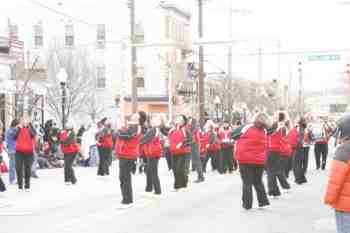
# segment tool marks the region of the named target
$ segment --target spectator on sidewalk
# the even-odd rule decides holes
[[[16,141],[14,138],[14,136],[15,130],[19,123],[17,119],[13,119],[10,125],[10,128],[6,131],[5,138],[6,146],[9,158],[9,182],[10,184],[14,184],[17,182],[15,158],[16,148]]]
[[[3,159],[2,155],[4,144],[3,145],[2,131],[3,127],[1,121],[0,123],[0,192],[4,192],[6,191],[6,187],[4,182],[3,181],[1,176],[2,176],[1,166],[3,162]]]
[[[332,162],[330,174],[325,196],[325,203],[335,209],[335,213],[337,229],[338,233],[350,233],[350,115],[348,115],[339,121],[340,139],[340,144],[335,151],[335,155]]]

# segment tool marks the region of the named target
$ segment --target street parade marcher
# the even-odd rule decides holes
[[[140,148],[141,128],[139,124],[139,114],[133,114],[130,119],[127,123],[127,127],[123,127],[117,131],[117,138],[115,146],[115,151],[116,155],[119,160],[119,174],[120,186],[122,195],[121,208],[127,208],[132,206],[133,200],[132,179],[131,174],[135,171],[136,167],[136,161],[140,154]]]
[[[307,128],[307,123],[305,119],[302,116],[298,122],[298,125],[294,128],[292,130],[290,137],[290,141],[293,148],[295,148],[293,158],[293,171],[295,179],[295,183],[301,185],[299,184],[307,183],[307,180],[305,174],[305,167],[306,167],[304,155],[305,155],[304,150],[304,143],[305,131]]]
[[[239,169],[243,185],[242,186],[242,196],[243,208],[247,210],[252,209],[253,199],[253,195],[252,188],[254,185],[259,205],[261,208],[269,205],[269,203],[262,178],[267,157],[267,133],[266,129],[270,127],[269,118],[265,113],[257,113],[254,118],[251,124],[239,127],[232,134],[233,139],[236,140],[235,157],[239,164]]]
[[[15,132],[15,130],[19,123],[18,120],[15,119],[11,121],[10,128],[6,131],[5,136],[5,138],[6,146],[9,158],[9,183],[11,184],[15,184],[17,179],[16,172],[15,158],[16,148],[16,141],[13,136]]]
[[[320,129],[315,132],[315,143],[314,150],[317,170],[321,169],[325,171],[327,161],[328,153],[328,143],[331,136],[331,131],[332,131],[326,122],[324,122],[321,127]]]
[[[0,123],[0,168],[2,163],[3,162],[3,158],[2,154],[4,149],[4,145],[2,135],[2,131],[3,127],[1,121]],[[3,181],[1,175],[2,177],[2,173],[1,168],[0,169],[0,192],[4,192],[6,191],[6,187],[4,182]]]
[[[205,179],[203,174],[202,165],[200,158],[200,151],[201,135],[199,125],[196,119],[192,117],[190,117],[188,123],[188,128],[192,135],[192,145],[191,149],[192,159],[192,166],[197,173],[197,180],[193,182],[197,183],[202,183]]]
[[[186,116],[182,115],[178,115],[176,118],[176,124],[175,128],[171,129],[169,133],[170,152],[172,156],[172,166],[174,177],[174,190],[177,191],[184,188],[187,188],[188,181],[189,163],[186,162],[190,157],[192,140],[192,136],[186,126],[188,121]]]
[[[285,122],[287,118],[286,113],[282,112],[277,112],[277,121],[273,123],[272,129],[272,133],[268,135],[268,156],[266,165],[268,185],[268,193],[270,196],[277,197],[281,195],[281,193],[277,182],[278,180],[282,188],[286,190],[290,189],[290,185],[286,179],[284,172],[281,152],[283,137],[287,137],[287,131],[285,126]]]
[[[161,134],[160,129],[161,121],[160,116],[156,115],[151,118],[151,128],[147,129],[146,133],[143,136],[140,141],[140,145],[143,145],[144,152],[147,159],[146,182],[146,192],[150,193],[154,190],[154,195],[161,195],[161,188],[160,181],[158,173],[158,168],[159,160],[162,155]]]
[[[80,149],[78,144],[77,142],[76,135],[74,131],[74,127],[72,122],[70,120],[66,125],[65,129],[64,129],[60,132],[58,136],[59,142],[61,146],[61,150],[64,155],[64,181],[67,185],[70,184],[75,184],[78,182],[77,181],[73,167],[73,164],[76,157]]]
[[[292,161],[293,149],[289,139],[290,131],[290,120],[287,120],[285,123],[285,128],[287,132],[287,134],[281,137],[281,145],[282,171],[287,179],[289,176],[289,174],[292,168]]]
[[[145,173],[146,175],[147,167],[147,158],[145,155],[143,145],[140,145],[140,149],[139,162],[139,169],[138,169],[140,174]],[[145,134],[148,127],[147,114],[143,111],[141,111],[137,114],[139,114],[139,124],[141,128],[141,134],[143,135]]]
[[[18,187],[21,190],[23,190],[23,177],[24,179],[24,187],[25,191],[29,191],[30,187],[31,169],[33,161],[33,156],[35,144],[36,136],[36,132],[32,124],[28,121],[26,117],[23,117],[19,126],[17,126],[13,136],[16,140],[16,155],[15,153],[16,161],[16,168]]]
[[[233,156],[233,148],[232,131],[228,121],[225,121],[223,127],[219,132],[219,138],[221,142],[221,150],[222,166],[223,174],[227,172],[232,173],[234,169]]]
[[[204,126],[204,129],[203,142],[205,146],[206,154],[203,165],[203,171],[206,172],[207,163],[211,158],[212,171],[218,170],[219,161],[220,145],[219,141],[218,136],[215,130],[215,126],[213,121],[209,120],[207,120]]]
[[[337,230],[338,233],[350,233],[350,114],[341,119],[338,127],[340,134],[340,144],[337,148],[331,166],[330,174],[325,196],[325,203],[330,206],[335,210],[335,214]]]
[[[109,174],[109,170],[110,162],[112,154],[113,143],[112,132],[112,128],[111,123],[108,122],[106,117],[100,121],[100,126],[99,130],[96,135],[98,152],[99,156],[99,162],[97,175],[102,176],[108,176]]]

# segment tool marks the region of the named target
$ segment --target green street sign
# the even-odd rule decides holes
[[[341,60],[341,56],[339,55],[310,55],[312,56],[308,56],[308,60],[311,61],[337,61]]]

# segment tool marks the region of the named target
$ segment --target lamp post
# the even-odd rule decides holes
[[[65,114],[66,96],[66,88],[67,78],[68,76],[66,70],[63,68],[62,67],[57,75],[59,81],[62,89],[62,123],[62,127],[64,130],[65,126],[65,121],[66,123]]]
[[[219,122],[219,109],[221,102],[221,101],[219,97],[220,96],[216,96],[214,100],[214,102],[216,109],[216,114],[217,122]]]
[[[299,81],[299,85],[298,102],[298,108],[299,116],[302,116],[303,115],[303,111],[302,94],[302,87],[303,89],[302,84],[302,64],[300,61],[298,64]]]

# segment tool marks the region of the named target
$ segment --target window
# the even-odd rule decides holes
[[[106,48],[105,47],[106,35],[105,24],[98,24],[97,27],[97,48],[102,49]]]
[[[137,77],[136,80],[136,84],[137,88],[144,88],[145,86],[145,84],[144,77]]]
[[[41,22],[37,23],[39,24],[34,25],[34,43],[35,47],[42,47],[43,45],[43,30]]]
[[[101,89],[106,87],[106,73],[105,75],[106,71],[105,66],[99,66],[101,67],[97,67],[97,75],[96,86],[97,88],[101,88]]]
[[[66,46],[70,46],[68,47],[74,46],[74,28],[72,24],[67,24],[65,27],[65,42]]]

